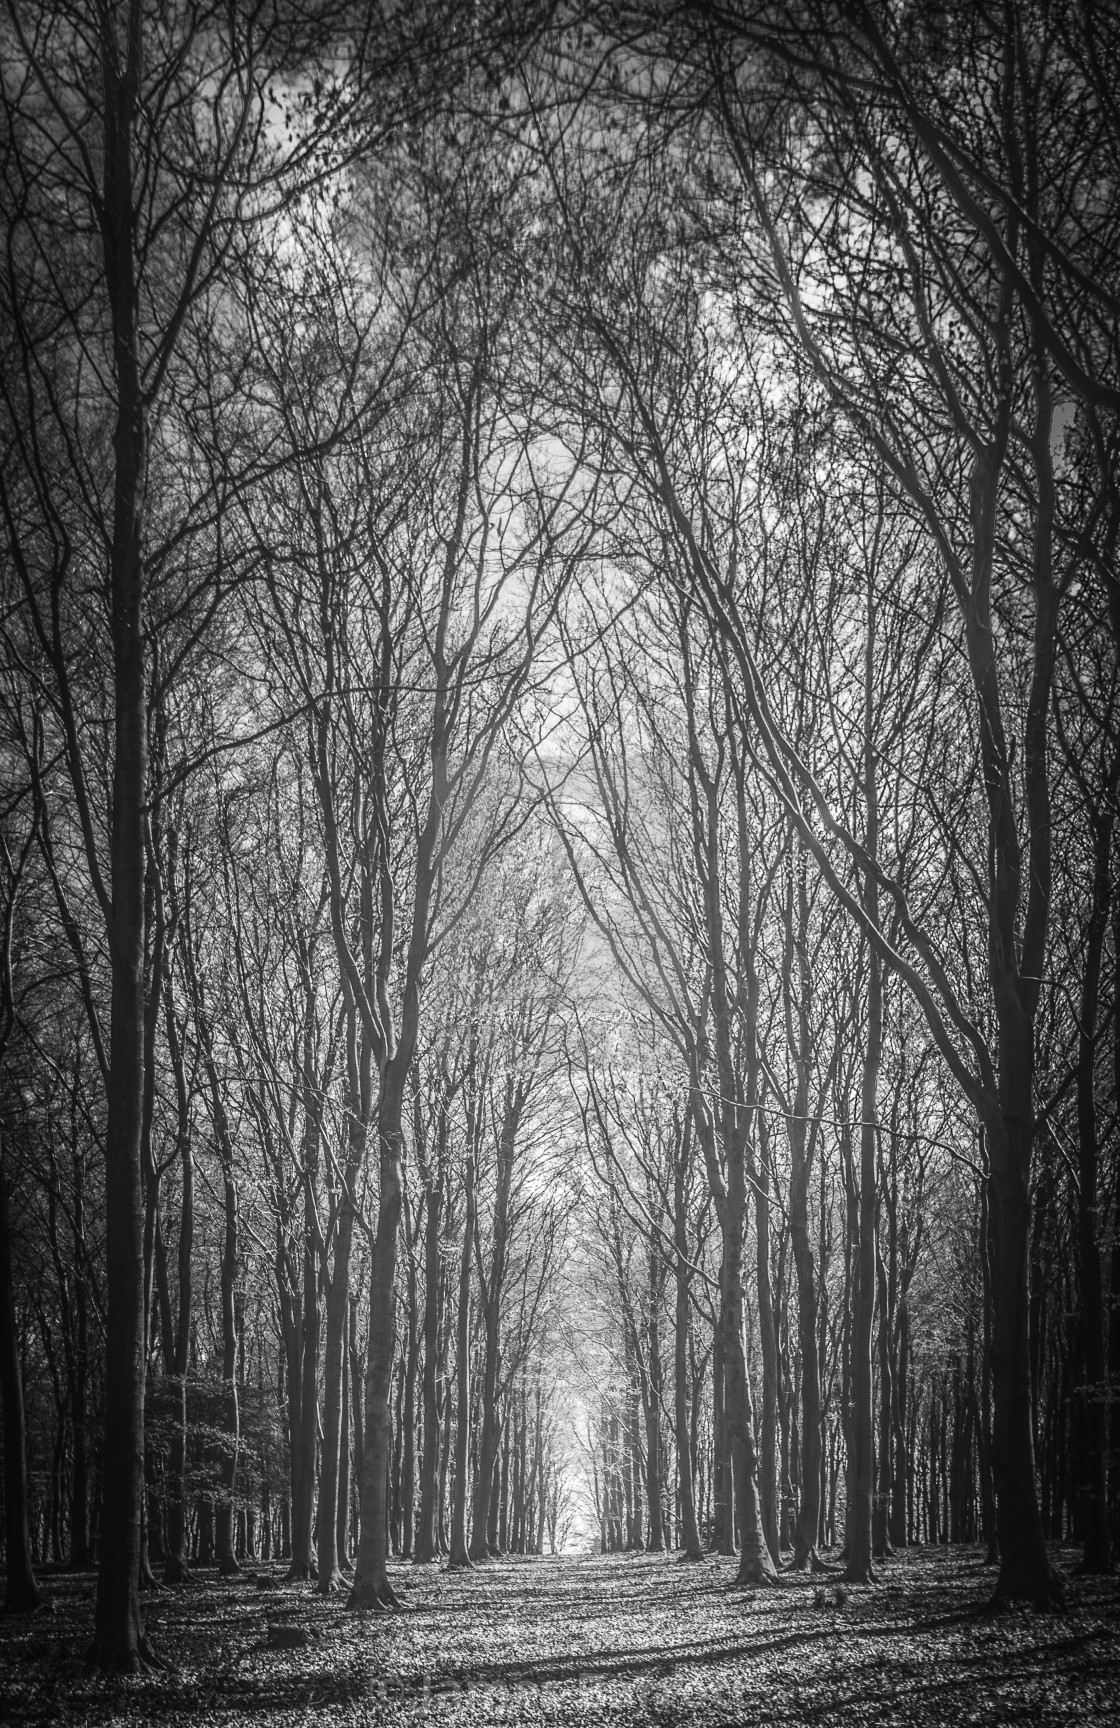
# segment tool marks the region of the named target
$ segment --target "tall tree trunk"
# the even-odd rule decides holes
[[[1108,1406],[1105,1370],[1105,1314],[1100,1254],[1099,1210],[1100,1206],[1099,1146],[1096,1099],[1096,1065],[1101,968],[1112,890],[1110,871],[1120,760],[1118,749],[1100,814],[1093,823],[1094,857],[1093,895],[1082,974],[1077,1061],[1078,1185],[1077,1231],[1080,1284],[1082,1386],[1080,1418],[1081,1438],[1076,1504],[1084,1542],[1082,1571],[1103,1575],[1111,1570],[1112,1556],[1108,1509]]]
[[[446,1326],[440,1356],[440,1378],[444,1388],[440,1401],[440,1443],[436,1503],[436,1527],[438,1551],[442,1556],[448,1553],[447,1489],[450,1470],[452,1438],[451,1432],[452,1394],[448,1370],[448,1358],[450,1329]],[[442,1304],[446,1312],[446,1296]]]
[[[809,1232],[808,1213],[808,1157],[804,1122],[790,1122],[790,1142],[794,1150],[790,1180],[790,1230],[796,1282],[798,1336],[801,1364],[801,1419],[799,1435],[799,1465],[800,1495],[793,1539],[793,1567],[804,1568],[814,1563],[820,1499],[819,1487],[821,1435],[817,1324],[818,1306],[815,1259]]]
[[[235,1551],[237,1477],[240,1451],[240,1404],[238,1394],[239,1339],[237,1321],[236,1282],[239,1250],[237,1200],[232,1167],[232,1148],[229,1144],[230,1162],[223,1165],[224,1235],[221,1269],[223,1409],[225,1440],[222,1464],[222,1493],[218,1507],[216,1531],[216,1553],[219,1572],[223,1576],[233,1575],[240,1570]]]
[[[1001,1115],[987,1124],[991,1163],[994,1309],[992,1339],[993,1420],[992,1453],[1000,1560],[996,1597],[1048,1601],[1054,1589],[1054,1578],[1047,1555],[1035,1479],[1029,1328],[1028,1267],[1030,1231],[1029,1169],[1033,1131],[1033,1024],[1005,1002],[999,1033]]]
[[[368,1359],[366,1373],[360,1533],[353,1585],[347,1602],[354,1609],[400,1606],[386,1574],[389,1545],[388,1495],[391,1442],[390,1398],[395,1341],[395,1276],[402,1197],[403,1115],[405,1082],[415,1043],[402,1040],[402,1046],[388,1062],[378,1112],[380,1181],[378,1216],[371,1262]]]
[[[350,1303],[350,1266],[354,1218],[353,1195],[364,1157],[365,1129],[359,1114],[352,1113],[350,1143],[339,1204],[334,1263],[325,1303],[324,1408],[317,1523],[318,1593],[327,1596],[341,1585],[345,1545],[338,1542],[339,1520],[347,1516],[346,1496],[341,1492],[342,1452],[345,1443],[349,1463],[349,1437],[344,1435],[344,1383]]]
[[[674,1319],[674,1420],[681,1516],[681,1540],[685,1556],[691,1560],[700,1560],[703,1554],[696,1515],[688,1407],[689,1284],[691,1275],[688,1252],[685,1182],[693,1132],[691,1115],[687,1114],[683,1125],[674,1125],[678,1146],[674,1175],[674,1206],[673,1211],[675,1256],[674,1269],[675,1308]]]
[[[164,1570],[165,1584],[181,1583],[187,1578],[187,1462],[188,1428],[187,1384],[189,1366],[192,1311],[193,1193],[193,1162],[190,1115],[183,1061],[170,988],[166,991],[165,1022],[177,1100],[177,1131],[181,1176],[181,1198],[177,1254],[178,1302],[171,1371],[175,1416],[171,1447],[167,1554]]]
[[[470,1322],[471,1271],[476,1225],[475,1137],[473,1120],[469,1126],[464,1167],[465,1213],[459,1271],[456,1328],[456,1406],[455,1473],[451,1521],[450,1564],[452,1568],[465,1568],[472,1565],[467,1545],[466,1525],[470,1440],[471,1385],[470,1368],[471,1332]]]
[[[410,1559],[413,1555],[415,1507],[415,1428],[416,1382],[419,1362],[420,1340],[417,1277],[414,1254],[410,1254],[407,1285],[409,1302],[402,1419],[403,1433],[403,1449],[401,1483],[402,1529],[401,1553],[403,1558]]]
[[[891,1302],[889,1276],[880,1245],[876,1257],[879,1307],[878,1346],[879,1378],[879,1444],[876,1457],[876,1484],[873,1511],[873,1552],[876,1557],[889,1557],[893,1551],[890,1524],[894,1490],[893,1440],[893,1415],[895,1404],[895,1369],[892,1350],[893,1306]]]
[[[111,898],[107,916],[111,967],[110,1054],[105,1145],[105,1242],[106,1288],[105,1417],[101,1543],[92,1658],[98,1666],[136,1672],[148,1659],[139,1598],[143,1488],[145,1359],[144,1262],[141,1139],[144,1079],[145,809],[147,794],[147,691],[143,594],[143,547],[148,435],[139,361],[139,308],[134,262],[135,230],[133,128],[140,91],[141,31],[137,9],[131,9],[124,51],[117,39],[117,15],[105,7],[98,16],[104,86],[104,151],[100,222],[111,323],[115,394],[113,518],[109,560],[114,720],[111,832]]]
[[[349,1341],[350,1391],[353,1431],[353,1464],[350,1475],[350,1493],[352,1505],[352,1528],[356,1534],[360,1528],[360,1488],[361,1466],[364,1455],[364,1424],[361,1392],[364,1384],[361,1354],[358,1343],[357,1320],[359,1301],[357,1294],[351,1294]]]
[[[503,1147],[499,1151],[498,1193],[495,1206],[495,1231],[489,1280],[481,1287],[482,1311],[485,1345],[482,1396],[482,1427],[474,1489],[474,1516],[469,1555],[472,1562],[479,1562],[496,1549],[490,1533],[489,1509],[494,1488],[500,1433],[497,1403],[500,1348],[500,1307],[505,1251],[505,1205],[509,1184],[509,1164]]]
[[[343,1342],[342,1361],[342,1380],[340,1400],[340,1430],[336,1524],[336,1555],[340,1573],[352,1572],[349,1551],[349,1538],[351,1507],[351,1387],[349,1341],[347,1337]],[[322,1572],[322,1553],[320,1549],[320,1572]],[[352,1305],[348,1303],[348,1309],[352,1311]]]
[[[778,1382],[777,1337],[770,1269],[770,1206],[771,1172],[768,1126],[760,1111],[757,1117],[758,1170],[755,1174],[756,1274],[762,1361],[762,1407],[759,1440],[760,1444],[759,1477],[760,1511],[763,1533],[771,1559],[777,1567],[780,1556],[778,1514],[779,1495],[778,1472]]]
[[[735,1174],[729,1164],[722,1284],[725,1356],[727,1380],[727,1418],[732,1454],[734,1497],[741,1537],[741,1557],[736,1582],[747,1586],[773,1582],[776,1570],[762,1533],[758,1499],[758,1471],[753,1404],[743,1345],[742,1244],[746,1199],[742,1170]]]
[[[533,1552],[543,1556],[547,1506],[546,1493],[545,1438],[542,1415],[542,1388],[541,1371],[538,1366],[536,1393],[536,1528]]]
[[[93,1564],[89,1517],[90,1511],[87,1396],[89,1371],[88,1292],[84,1260],[86,1252],[85,1227],[84,1162],[80,1150],[75,1149],[73,1160],[73,1190],[74,1296],[76,1339],[71,1408],[73,1448],[70,1494],[70,1566],[77,1571]]]
[[[501,1424],[501,1463],[497,1483],[497,1532],[493,1547],[495,1552],[503,1554],[509,1552],[510,1532],[510,1500],[509,1495],[512,1440],[515,1432],[515,1415],[514,1396],[511,1388],[507,1398]],[[617,1546],[622,1547],[621,1522],[619,1518],[619,1536]],[[617,1449],[617,1417],[615,1423],[616,1453]],[[619,1479],[616,1470],[615,1477],[616,1487]]]
[[[662,1469],[660,1423],[662,1376],[658,1314],[661,1293],[658,1272],[661,1254],[652,1239],[649,1245],[648,1384],[644,1401],[644,1410],[646,1430],[646,1477],[649,1529],[647,1547],[652,1552],[662,1552],[665,1547],[665,1539],[662,1506]]]
[[[43,1605],[34,1571],[29,1516],[25,1411],[13,1274],[9,1200],[10,1188],[0,1155],[0,1398],[3,1412],[6,1585],[4,1612],[11,1615],[31,1612]]]
[[[365,1159],[369,1120],[373,1105],[372,1042],[362,1023],[350,981],[343,967],[347,1063],[347,1150],[339,1198],[333,1269],[326,1299],[326,1331],[324,1361],[324,1414],[318,1510],[318,1593],[328,1595],[340,1585],[348,1557],[345,1536],[349,1514],[349,1435],[346,1422],[346,1369],[350,1315],[350,1266],[355,1216],[355,1199]],[[363,877],[363,921],[368,930],[370,921],[368,870]],[[356,1402],[356,1388],[350,1398]]]
[[[420,1513],[413,1558],[416,1563],[429,1563],[437,1558],[439,1552],[436,1497],[440,1434],[437,1395],[441,1294],[439,1246],[444,1192],[443,1170],[441,1166],[434,1180],[428,1184],[426,1197],[425,1250],[424,1362],[422,1378],[422,1411],[423,1433],[420,1479]]]
[[[908,1487],[912,1473],[908,1462],[907,1431],[909,1392],[909,1317],[907,1298],[902,1296],[898,1304],[897,1346],[894,1360],[892,1418],[892,1444],[894,1456],[890,1537],[894,1549],[908,1546],[912,1521],[908,1514]],[[986,1433],[987,1416],[990,1409],[988,1381],[989,1358],[986,1337],[982,1355],[981,1434]],[[986,1504],[985,1496],[990,1496],[990,1468],[987,1454],[982,1443],[979,1463],[982,1504]],[[994,1504],[993,1519],[985,1522],[983,1539],[994,1541]]]
[[[719,1554],[732,1555],[738,1552],[735,1540],[733,1486],[729,1447],[726,1401],[727,1389],[725,1337],[725,1316],[722,1309],[714,1322],[712,1350],[712,1452],[711,1473],[713,1545]]]
[[[165,970],[166,920],[157,860],[160,837],[157,813],[153,812],[149,819],[150,834],[145,871],[145,920],[146,946],[144,1031],[143,1035],[144,1073],[141,1119],[141,1171],[144,1206],[143,1234],[146,1360],[150,1354],[153,1334],[154,1289],[160,1201],[161,1173],[155,1159],[152,1140],[156,1091],[156,1043]],[[163,1559],[161,1511],[156,1492],[156,1473],[150,1445],[145,1445],[145,1496],[142,1508],[140,1576],[142,1588],[157,1588],[149,1559]],[[154,719],[154,748],[151,754],[153,796],[158,799],[166,716],[157,708]],[[159,682],[158,645],[153,643],[153,682]],[[147,951],[147,938],[152,939],[150,956]]]
[[[291,1581],[305,1580],[313,1576],[313,1533],[316,1475],[316,1450],[318,1423],[318,1369],[320,1324],[318,1294],[316,1241],[318,1230],[314,1199],[313,1174],[317,1164],[318,1131],[311,1120],[305,1120],[303,1269],[301,1369],[299,1399],[299,1427],[296,1452],[298,1467],[292,1486],[291,1557],[288,1576]]]
[[[868,944],[867,1030],[862,1066],[859,1201],[859,1270],[857,1306],[852,1340],[853,1434],[852,1494],[847,1513],[847,1579],[861,1583],[873,1582],[874,1419],[872,1352],[878,1272],[877,1214],[878,1210],[877,1138],[878,1134],[877,1092],[883,1040],[882,967],[876,950]],[[879,822],[874,731],[875,663],[875,605],[872,581],[873,559],[868,574],[864,667],[864,763],[865,849],[873,864],[877,862]],[[879,930],[878,884],[872,868],[864,871],[861,887],[864,910],[872,930]],[[804,1404],[806,1430],[813,1419],[808,1399]],[[889,1449],[889,1429],[885,1425],[882,1442],[884,1450]],[[806,1526],[799,1525],[802,1546],[807,1534]],[[806,1349],[806,1329],[802,1323],[802,1349]],[[795,1251],[803,1253],[802,1243],[795,1236]]]

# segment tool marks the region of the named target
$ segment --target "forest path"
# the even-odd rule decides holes
[[[498,1560],[463,1576],[431,1568],[390,1567],[407,1612],[397,1615],[358,1614],[281,1581],[278,1567],[220,1582],[208,1572],[193,1586],[148,1599],[148,1628],[169,1670],[129,1681],[86,1673],[81,1658],[92,1617],[92,1577],[50,1578],[54,1608],[28,1621],[0,1622],[0,1722],[45,1724],[267,1724],[267,1728],[445,1722],[453,1724],[538,1723],[830,1725],[1028,1722],[1033,1724],[1120,1723],[1120,1592],[1115,1581],[1076,1583],[1066,1614],[977,1616],[992,1583],[976,1551],[911,1552],[887,1564],[878,1587],[841,1590],[838,1578],[788,1579],[761,1594],[732,1591],[733,1562],[711,1558],[692,1566],[665,1555]],[[307,1638],[298,1648],[269,1648],[269,1627],[292,1639]]]

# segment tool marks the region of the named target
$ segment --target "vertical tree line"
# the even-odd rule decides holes
[[[1118,416],[1116,23],[1093,8],[998,5],[612,5],[231,6],[11,2],[0,21],[4,248],[0,357],[0,1345],[8,1608],[35,1608],[44,1565],[98,1566],[92,1658],[128,1670],[159,1659],[144,1631],[141,1589],[270,1559],[357,1607],[395,1607],[390,1559],[470,1565],[592,1536],[603,1547],[737,1554],[743,1586],[842,1560],[860,1583],[907,1542],[983,1542],[1003,1596],[1046,1600],[1062,1588],[1048,1543],[1076,1539],[1088,1571],[1111,1568],[1120,1514],[1117,1042]]]

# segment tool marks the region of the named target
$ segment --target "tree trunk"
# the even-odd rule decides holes
[[[456,1329],[456,1406],[455,1473],[451,1521],[450,1564],[452,1568],[465,1568],[471,1565],[466,1535],[467,1491],[469,1465],[471,1393],[470,1370],[471,1331],[470,1324],[471,1270],[476,1224],[476,1195],[474,1135],[468,1131],[468,1143],[464,1162],[465,1212],[459,1272]]]
[[[512,1440],[515,1432],[515,1410],[513,1393],[511,1389],[503,1416],[501,1432],[502,1443],[500,1472],[498,1477],[496,1553],[505,1553],[509,1552],[510,1526],[510,1501],[509,1497],[511,1453]],[[618,1547],[622,1545],[620,1532]]]
[[[344,1341],[342,1355],[342,1380],[340,1402],[340,1430],[336,1525],[336,1555],[340,1573],[352,1572],[349,1553],[349,1539],[351,1504],[351,1398],[350,1357],[347,1337]],[[320,1550],[320,1573],[322,1576],[322,1554]]]
[[[859,1271],[857,1307],[852,1345],[853,1423],[852,1498],[848,1506],[846,1579],[864,1584],[874,1580],[872,1564],[875,1456],[872,1352],[878,1272],[877,1214],[878,1208],[877,1138],[878,1134],[877,1092],[883,1041],[882,967],[876,950],[868,944],[867,1032],[862,1065],[859,1202]],[[865,847],[870,861],[877,862],[879,821],[874,737],[875,660],[875,612],[873,588],[869,572],[864,664],[864,763]],[[879,898],[874,870],[866,869],[861,884],[864,909],[872,929],[879,929]],[[882,1443],[883,1452],[889,1455],[889,1424],[884,1424]],[[813,1417],[806,1399],[805,1424],[808,1429]],[[884,1390],[884,1406],[889,1412],[889,1378]],[[885,1544],[885,1494],[883,1500],[883,1536]],[[807,1343],[802,1323],[802,1348]],[[807,1531],[801,1525],[802,1544]]]
[[[5,1614],[30,1613],[43,1605],[33,1566],[29,1512],[25,1412],[12,1262],[8,1182],[0,1157],[0,1395],[3,1417],[6,1579]]]
[[[222,1464],[222,1493],[217,1513],[216,1548],[218,1568],[222,1576],[233,1575],[240,1570],[235,1551],[237,1477],[240,1446],[240,1413],[237,1370],[239,1346],[235,1292],[238,1256],[237,1196],[232,1173],[232,1149],[229,1145],[230,1161],[223,1169],[224,1239],[221,1267],[223,1410],[225,1441]]]
[[[907,1300],[903,1295],[898,1304],[897,1340],[893,1374],[894,1396],[892,1403],[892,1444],[894,1459],[892,1480],[891,1541],[894,1548],[904,1548],[910,1540],[911,1520],[908,1514],[908,1486],[911,1476],[907,1447],[909,1351],[909,1320]],[[986,1341],[983,1353],[981,1405],[981,1434],[986,1432],[987,1413],[990,1409],[988,1386],[988,1351]],[[990,1472],[987,1455],[981,1443],[980,1466],[982,1503],[990,1490]],[[988,1540],[989,1530],[994,1543],[994,1518],[984,1526],[984,1539]]]
[[[770,1556],[776,1567],[780,1558],[778,1514],[778,1384],[777,1335],[770,1272],[770,1203],[771,1175],[768,1125],[759,1111],[757,1141],[759,1156],[755,1181],[756,1273],[762,1364],[762,1407],[760,1433],[759,1487],[762,1529]]]
[[[545,1437],[542,1416],[542,1393],[541,1374],[538,1367],[536,1394],[536,1478],[537,1508],[534,1552],[538,1555],[543,1555],[547,1508],[545,1450]]]
[[[371,1261],[368,1358],[366,1374],[361,1501],[361,1526],[353,1586],[347,1604],[354,1609],[400,1606],[386,1575],[389,1546],[388,1499],[391,1440],[390,1399],[395,1341],[395,1276],[402,1197],[403,1115],[404,1085],[412,1052],[402,1039],[402,1049],[388,1062],[378,1114],[380,1180],[378,1217]]]
[[[88,1330],[88,1292],[83,1258],[86,1252],[85,1239],[84,1164],[80,1151],[75,1150],[73,1161],[74,1183],[74,1213],[73,1217],[76,1341],[71,1408],[73,1448],[70,1500],[70,1567],[82,1571],[93,1564],[89,1517],[90,1507],[88,1455],[87,1400],[89,1357]]]
[[[420,1338],[417,1278],[414,1253],[410,1253],[407,1284],[409,1308],[405,1369],[403,1413],[403,1451],[401,1484],[402,1530],[401,1554],[404,1559],[411,1559],[413,1551],[415,1508],[415,1426],[416,1382],[419,1360]]]
[[[451,1458],[451,1439],[452,1394],[448,1370],[448,1357],[450,1329],[446,1326],[441,1350],[439,1375],[444,1387],[440,1403],[439,1425],[440,1429],[440,1443],[436,1503],[436,1521],[437,1547],[440,1555],[447,1555],[448,1548],[447,1492]],[[446,1294],[440,1304],[446,1313]]]
[[[733,1482],[730,1462],[726,1402],[727,1383],[724,1338],[725,1317],[722,1312],[714,1324],[712,1356],[712,1499],[713,1545],[718,1553],[732,1555],[737,1553],[734,1526]]]
[[[1047,1555],[1035,1481],[1027,1281],[1030,1227],[1029,1171],[1033,1128],[1033,1025],[1025,1014],[1017,1027],[1006,1007],[1000,1025],[1000,1118],[987,1125],[992,1177],[991,1188],[994,1260],[993,1275],[994,1306],[992,1348],[993,1403],[992,1466],[996,1500],[1000,1565],[996,1599],[1051,1600],[1056,1583]]]
[[[474,1516],[469,1558],[476,1563],[486,1558],[497,1546],[490,1537],[488,1512],[493,1494],[499,1445],[499,1413],[497,1407],[497,1389],[499,1358],[500,1291],[496,1289],[497,1247],[495,1243],[495,1256],[492,1262],[489,1288],[484,1290],[482,1303],[485,1343],[482,1397],[482,1429],[474,1489]]]
[[[114,719],[111,822],[111,903],[107,917],[111,965],[110,1070],[107,1091],[105,1209],[106,1318],[104,1458],[100,1556],[92,1658],[99,1667],[135,1672],[151,1657],[144,1636],[139,1595],[143,1490],[145,1361],[144,1218],[141,1173],[141,1136],[144,1079],[145,811],[147,792],[147,690],[143,595],[143,528],[147,466],[147,425],[139,362],[139,309],[134,264],[133,124],[140,91],[140,31],[130,34],[122,61],[115,15],[105,8],[98,18],[104,82],[103,186],[100,213],[106,283],[112,323],[115,389],[113,520],[109,559]]]
[[[816,1267],[808,1226],[808,1187],[809,1165],[804,1121],[789,1122],[791,1148],[793,1152],[790,1180],[790,1232],[797,1286],[798,1339],[801,1362],[801,1419],[799,1435],[799,1462],[800,1496],[793,1538],[793,1565],[798,1570],[814,1564],[820,1501],[821,1412],[818,1360]]]
[[[339,1205],[333,1272],[327,1293],[324,1362],[324,1410],[317,1524],[318,1592],[329,1596],[342,1582],[342,1563],[345,1558],[345,1541],[340,1547],[338,1539],[339,1520],[348,1516],[346,1496],[341,1490],[343,1444],[347,1451],[347,1472],[349,1463],[349,1436],[344,1434],[344,1386],[350,1301],[350,1265],[354,1217],[353,1194],[360,1172],[364,1152],[365,1132],[360,1116],[352,1114],[350,1143]]]
[[[734,1176],[729,1163],[727,1199],[728,1223],[724,1231],[723,1304],[727,1390],[727,1418],[732,1456],[734,1500],[741,1536],[741,1556],[736,1582],[742,1585],[768,1584],[775,1579],[775,1567],[762,1534],[758,1498],[758,1462],[756,1449],[753,1405],[743,1346],[742,1265],[742,1229],[746,1199],[742,1184],[742,1172]]]
[[[350,1491],[352,1527],[356,1537],[360,1527],[360,1486],[361,1466],[364,1455],[364,1430],[361,1391],[364,1383],[357,1331],[358,1297],[352,1293],[349,1326],[349,1398],[352,1415],[353,1437],[353,1465],[350,1472]]]
[[[1112,1558],[1108,1508],[1108,1408],[1105,1369],[1105,1315],[1099,1241],[1099,1149],[1095,1078],[1101,967],[1112,890],[1110,868],[1120,754],[1118,750],[1102,813],[1093,824],[1094,852],[1093,902],[1089,921],[1081,988],[1077,1061],[1078,1199],[1077,1229],[1080,1282],[1082,1384],[1077,1509],[1084,1540],[1082,1571],[1092,1574],[1106,1574],[1111,1570]]]
[[[980,1178],[980,1197],[979,1252],[983,1301],[983,1329],[980,1404],[980,1465],[983,1535],[986,1548],[986,1564],[993,1565],[998,1559],[995,1495],[992,1468],[992,1320],[993,1308],[991,1267],[992,1263],[989,1199],[990,1183],[988,1178]],[[981,1133],[980,1142],[983,1158],[983,1137]]]
[[[318,1363],[320,1326],[317,1283],[316,1246],[317,1220],[315,1214],[312,1167],[305,1163],[304,1183],[305,1207],[303,1258],[302,1350],[299,1403],[299,1428],[296,1452],[297,1470],[292,1486],[291,1557],[288,1576],[291,1581],[305,1580],[313,1576],[313,1529],[315,1504],[316,1452],[318,1420]],[[313,1128],[307,1127],[305,1153],[317,1135]]]
[[[193,1190],[193,1159],[185,1075],[170,989],[167,991],[165,1022],[178,1102],[178,1134],[182,1188],[177,1255],[178,1303],[171,1370],[175,1412],[170,1461],[170,1488],[168,1498],[168,1548],[164,1571],[165,1584],[183,1583],[187,1576],[187,1459],[188,1431],[187,1380],[189,1367],[192,1311]]]
[[[646,1433],[646,1477],[649,1529],[647,1546],[650,1552],[664,1552],[665,1540],[662,1507],[662,1472],[660,1420],[662,1376],[658,1314],[661,1290],[658,1274],[660,1254],[652,1240],[649,1246],[648,1386],[644,1402]]]
[[[420,1512],[413,1559],[418,1564],[429,1563],[438,1557],[439,1549],[436,1515],[436,1497],[440,1439],[437,1390],[440,1320],[440,1260],[439,1245],[444,1193],[443,1171],[441,1167],[434,1181],[428,1184],[426,1197],[425,1252],[424,1364],[422,1378],[422,1419],[423,1427],[420,1480]]]
[[[686,1559],[700,1560],[703,1552],[697,1523],[688,1414],[688,1382],[689,1286],[690,1276],[684,1183],[692,1131],[690,1116],[679,1133],[680,1148],[676,1162],[674,1184],[675,1307],[674,1324],[674,1416],[681,1517],[681,1539]]]

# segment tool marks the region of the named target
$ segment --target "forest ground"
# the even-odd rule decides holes
[[[0,1621],[0,1721],[9,1724],[261,1724],[263,1728],[362,1728],[368,1724],[600,1723],[822,1725],[993,1723],[1120,1723],[1120,1582],[1072,1579],[1064,1613],[982,1612],[994,1580],[977,1550],[913,1550],[885,1564],[876,1587],[840,1587],[839,1576],[785,1577],[775,1589],[751,1593],[729,1589],[735,1563],[713,1557],[692,1566],[667,1555],[502,1560],[460,1576],[435,1567],[392,1566],[391,1579],[408,1611],[398,1615],[355,1614],[283,1579],[282,1567],[258,1566],[227,1582],[206,1570],[193,1585],[146,1598],[147,1629],[167,1669],[130,1680],[86,1671],[83,1658],[92,1627],[93,1574],[46,1574],[53,1606],[30,1619]],[[1068,1574],[1077,1562],[1072,1548],[1056,1556]]]

